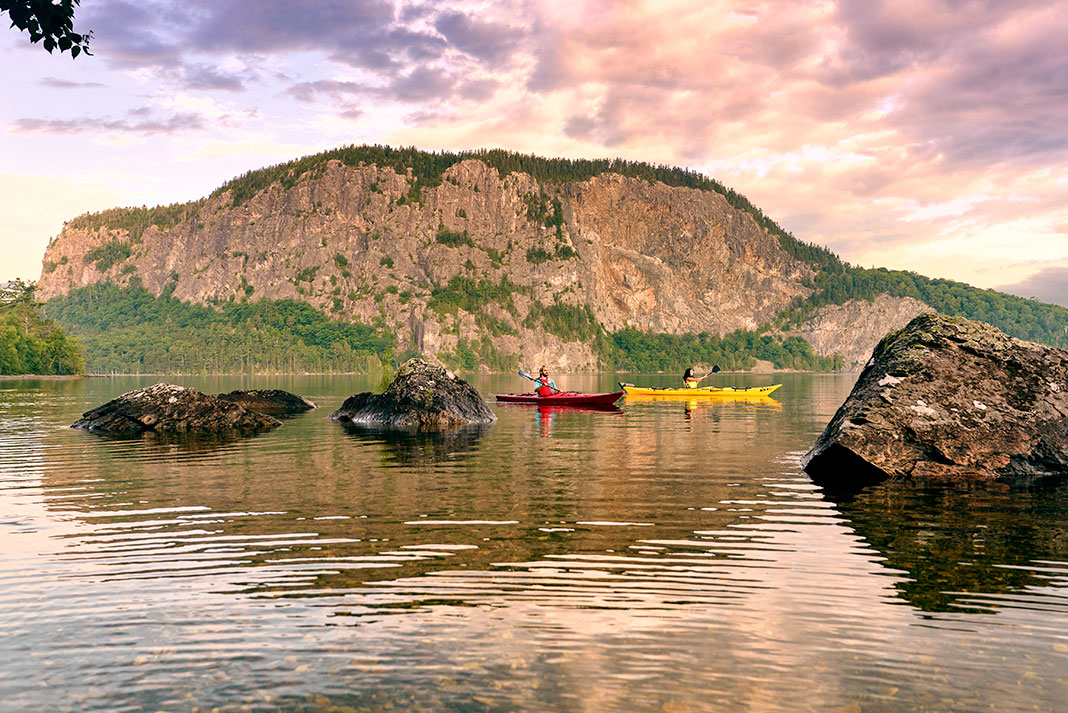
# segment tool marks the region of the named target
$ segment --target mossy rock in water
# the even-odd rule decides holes
[[[349,397],[340,408],[329,416],[331,420],[372,427],[415,429],[436,429],[495,423],[496,416],[478,391],[466,381],[443,367],[429,364],[420,358],[408,360],[400,369],[390,384],[381,395],[366,392]]]
[[[282,424],[279,420],[193,389],[171,384],[161,383],[126,393],[86,413],[70,427],[98,433],[121,435],[135,435],[147,432],[166,434],[248,434],[269,430]]]
[[[231,402],[257,412],[275,415],[285,415],[303,412],[317,407],[315,403],[303,397],[278,389],[265,389],[263,390],[237,390],[218,395],[219,399]]]
[[[887,478],[962,482],[1027,481],[1043,477],[1068,475],[1068,351],[1018,340],[985,323],[925,313],[880,342],[853,390],[802,462],[806,471],[820,484],[837,487],[856,487]]]

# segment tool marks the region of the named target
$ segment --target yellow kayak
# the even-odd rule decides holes
[[[762,396],[767,396],[782,386],[782,384],[776,384],[768,386],[744,388],[718,387],[676,388],[666,387],[662,388],[638,387],[630,384],[620,383],[627,396],[654,396],[687,398],[706,397],[746,398]]]

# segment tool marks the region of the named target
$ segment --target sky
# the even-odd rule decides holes
[[[46,243],[75,215],[117,206],[166,204],[197,199],[245,171],[346,144],[377,143],[441,150],[492,148],[571,158],[615,157],[682,166],[701,171],[742,193],[800,240],[826,246],[854,265],[908,270],[1068,305],[1068,3],[1045,0],[830,0],[825,2],[718,0],[507,0],[492,2],[377,0],[84,0],[76,15],[75,31],[92,30],[91,56],[50,55],[13,29],[0,30],[0,95],[11,99],[0,104],[0,279],[37,279]]]

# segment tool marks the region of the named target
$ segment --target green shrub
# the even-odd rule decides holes
[[[458,247],[463,246],[474,247],[476,246],[466,230],[462,232],[458,233],[447,229],[443,226],[439,226],[436,236],[436,242],[449,247]]]
[[[131,246],[129,242],[121,241],[109,241],[87,251],[84,257],[84,263],[94,263],[96,269],[100,272],[104,272],[114,265],[129,258],[131,254]]]

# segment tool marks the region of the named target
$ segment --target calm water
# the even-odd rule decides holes
[[[390,438],[343,429],[325,418],[349,394],[378,386],[376,378],[168,379],[208,391],[277,386],[308,396],[323,406],[261,437],[229,443],[111,440],[66,428],[82,411],[155,379],[97,379],[75,382],[0,382],[0,709],[64,711],[385,711],[1029,711],[1068,710],[1068,488],[961,493],[880,486],[851,497],[824,495],[799,468],[799,460],[851,387],[850,377],[788,375],[772,402],[700,403],[628,401],[619,412],[569,411],[541,414],[536,408],[495,406],[500,421],[488,431],[449,438]],[[608,391],[614,376],[562,377],[561,387]],[[475,380],[482,393],[525,388],[516,376]],[[770,377],[727,377],[720,384],[764,384]]]

